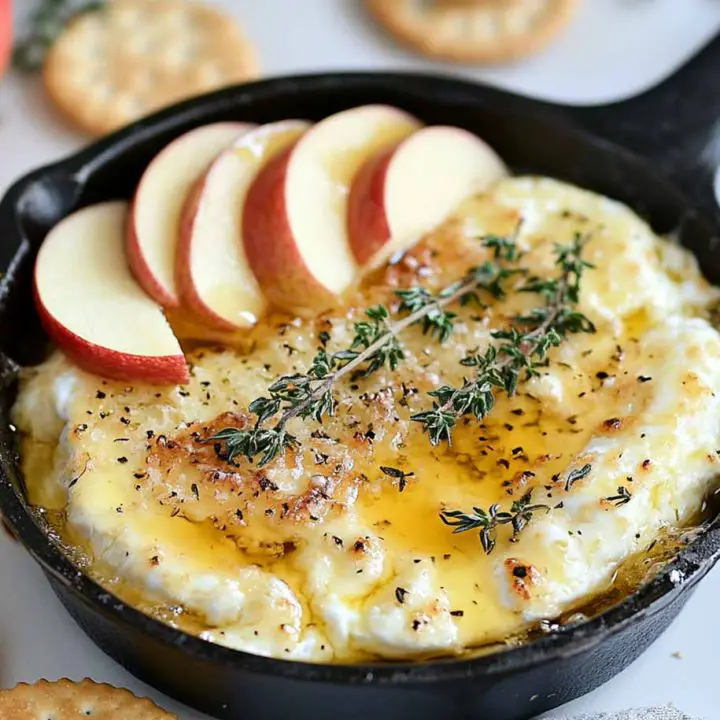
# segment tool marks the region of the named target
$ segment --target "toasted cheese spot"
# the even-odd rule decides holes
[[[540,573],[535,567],[515,558],[507,558],[504,563],[505,568],[508,576],[507,580],[514,593],[523,600],[530,600],[531,596],[531,589],[543,580]]]

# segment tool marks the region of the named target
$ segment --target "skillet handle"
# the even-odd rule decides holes
[[[604,106],[576,107],[563,107],[563,113],[596,135],[607,139],[646,157],[687,195],[691,205],[717,224],[720,217],[715,191],[715,175],[720,163],[720,35],[717,36],[676,73],[654,88],[632,99]]]

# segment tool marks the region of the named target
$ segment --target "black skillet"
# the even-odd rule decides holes
[[[32,173],[13,185],[0,205],[0,268],[7,270],[0,286],[0,351],[22,365],[40,360],[47,347],[32,304],[30,276],[33,256],[49,228],[76,208],[98,201],[129,197],[149,160],[174,137],[200,124],[222,120],[271,121],[291,117],[319,119],[339,110],[368,103],[392,103],[428,122],[459,125],[479,134],[518,172],[532,172],[560,178],[629,203],[661,233],[672,232],[696,254],[707,277],[720,284],[720,254],[716,253],[718,214],[713,195],[709,143],[716,119],[720,117],[720,39],[714,41],[672,78],[636,99],[609,106],[579,109],[547,104],[470,83],[442,77],[407,74],[337,74],[275,79],[230,89],[185,103],[136,124],[63,161]],[[720,520],[710,524],[655,580],[598,618],[543,637],[523,647],[474,659],[353,666],[310,665],[254,656],[210,644],[159,623],[128,606],[76,570],[44,532],[42,523],[25,502],[14,434],[7,421],[13,397],[13,362],[5,360],[4,385],[0,394],[0,507],[13,530],[44,570],[53,589],[83,630],[105,651],[139,677],[169,695],[220,718],[289,718],[403,720],[468,718],[503,720],[525,720],[592,690],[627,666],[667,627],[720,555]]]

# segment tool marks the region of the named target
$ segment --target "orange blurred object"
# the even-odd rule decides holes
[[[12,0],[0,0],[0,77],[5,73],[11,56],[12,46]]]

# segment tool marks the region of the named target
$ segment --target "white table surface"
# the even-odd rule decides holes
[[[531,95],[557,101],[590,104],[628,97],[660,81],[720,29],[720,3],[716,0],[587,0],[569,32],[542,55],[509,67],[482,69],[434,63],[409,55],[369,23],[356,0],[217,0],[243,22],[257,46],[266,75],[326,70],[399,68],[456,73]],[[21,681],[68,676],[77,679],[88,676],[150,695],[186,720],[197,720],[202,716],[180,706],[140,683],[97,649],[75,626],[48,589],[42,574],[23,549],[0,533],[0,686],[7,687]],[[708,576],[668,632],[632,666],[597,691],[547,716],[552,719],[587,712],[607,711],[672,703],[686,713],[711,720],[720,717],[717,698],[717,641],[720,636],[720,614],[716,611],[720,582],[720,568]],[[82,146],[87,139],[59,120],[47,103],[37,79],[10,75],[0,83],[0,192],[27,170],[62,156]],[[24,13],[33,0],[15,0],[19,13]]]

